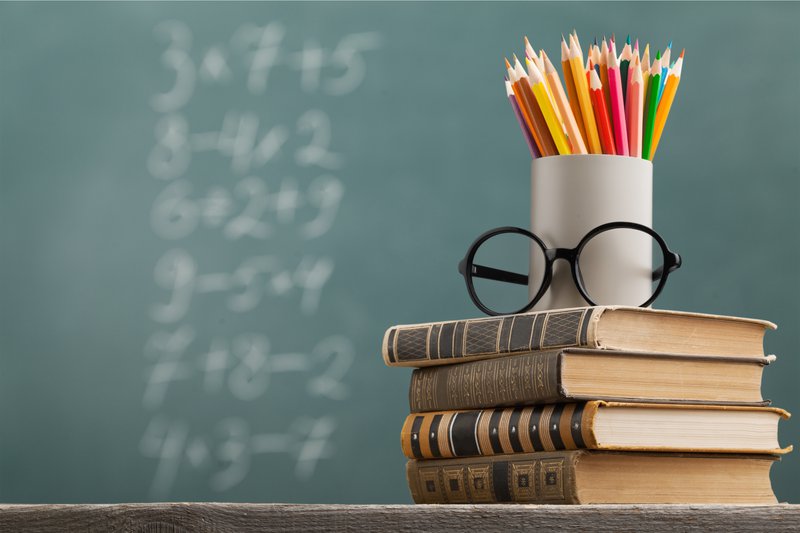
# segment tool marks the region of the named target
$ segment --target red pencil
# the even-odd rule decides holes
[[[590,90],[595,118],[597,123],[597,127],[601,145],[604,154],[612,155],[616,155],[615,147],[613,137],[613,133],[609,119],[601,81],[596,71],[593,69],[589,72],[590,82]]]

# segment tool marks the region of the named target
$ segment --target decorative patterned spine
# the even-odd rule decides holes
[[[523,407],[469,411],[450,411],[413,414],[407,417],[401,435],[402,448],[405,455],[413,459],[425,459],[518,453],[569,450],[596,447],[591,428],[591,422],[597,409],[596,405],[590,402]]]
[[[519,503],[571,504],[578,503],[575,487],[575,465],[583,451],[509,455],[463,459],[409,461],[407,465],[407,477],[411,493],[415,503],[437,504],[444,503]]]
[[[425,366],[455,363],[466,360],[483,359],[510,354],[550,349],[560,347],[590,347],[588,328],[594,310],[603,308],[580,308],[568,310],[532,313],[493,318],[474,319],[409,326],[396,326],[388,330],[384,336],[383,349],[384,360],[388,366]]]
[[[410,410],[413,414],[419,412],[464,409],[477,409],[526,404],[556,403],[565,399],[560,392],[559,374],[560,350],[475,361],[469,363],[418,369],[412,373],[409,395]]]

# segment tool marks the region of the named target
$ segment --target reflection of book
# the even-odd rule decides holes
[[[585,403],[574,403],[466,411],[445,411],[414,414],[407,417],[401,433],[401,443],[404,454],[409,458],[424,459],[581,449],[675,452],[710,452],[782,454],[792,449],[780,449],[777,436],[779,418],[790,416],[781,409],[762,407],[625,403],[593,401]]]
[[[425,366],[446,364],[563,347],[581,347],[601,349],[705,355],[763,356],[763,336],[766,329],[775,328],[774,324],[759,320],[642,308],[609,306],[605,307],[589,307],[455,321],[396,326],[388,329],[384,336],[382,350],[384,360],[388,366]]]
[[[640,452],[608,452],[579,450],[439,460],[410,460],[407,465],[407,477],[412,496],[416,503],[537,503],[560,504],[625,503],[664,503],[773,504],[777,502],[770,485],[769,470],[776,457],[769,456],[646,453]]]
[[[761,394],[761,379],[764,367],[773,357],[737,357],[701,356],[594,350],[568,348],[433,367],[415,369],[410,382],[409,399],[411,412],[460,409],[470,409],[596,399],[670,402],[765,404]]]

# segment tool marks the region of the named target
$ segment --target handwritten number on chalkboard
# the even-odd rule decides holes
[[[243,401],[252,401],[263,395],[269,386],[270,378],[270,370],[268,363],[269,342],[262,334],[239,335],[234,339],[232,350],[239,362],[231,371],[229,375],[229,383],[230,389],[234,396]]]
[[[269,205],[266,186],[260,178],[252,177],[243,180],[237,185],[234,192],[238,196],[247,200],[244,210],[224,227],[224,235],[229,239],[235,240],[245,236],[264,239],[273,233],[272,226],[260,219]]]
[[[147,162],[148,170],[152,176],[159,179],[168,180],[181,176],[188,168],[191,157],[191,149],[187,142],[188,126],[186,120],[180,115],[173,114],[162,117],[156,124],[155,135],[157,142],[149,154]]]
[[[332,63],[344,71],[340,77],[327,80],[325,87],[330,95],[341,96],[349,93],[356,89],[363,81],[366,73],[366,64],[362,55],[365,51],[377,49],[381,43],[381,36],[376,32],[367,32],[348,35],[341,39],[331,55]]]
[[[278,62],[280,47],[286,32],[282,24],[275,22],[271,22],[262,27],[251,24],[245,24],[237,30],[232,38],[233,46],[243,51],[249,64],[249,72],[247,82],[248,89],[255,94],[262,94],[266,89],[270,71]]]
[[[224,438],[216,450],[216,458],[227,466],[224,469],[216,473],[211,477],[210,484],[215,491],[225,491],[239,484],[246,476],[249,470],[251,458],[251,453],[249,444],[250,438],[250,431],[246,422],[239,418],[228,418],[221,421],[218,425],[218,433]]]
[[[197,268],[193,258],[183,249],[173,249],[165,253],[156,264],[154,271],[155,282],[161,288],[171,292],[168,302],[164,304],[159,303],[152,306],[150,313],[152,319],[160,323],[173,323],[184,317],[190,305],[195,288],[195,280]]]
[[[341,167],[342,159],[340,155],[329,151],[331,140],[331,124],[328,115],[320,110],[313,109],[306,111],[298,120],[297,127],[299,134],[310,134],[309,143],[296,151],[295,158],[298,165],[303,166],[317,166],[328,169],[335,169]]]
[[[157,94],[152,97],[151,102],[153,109],[159,112],[170,112],[178,110],[190,100],[194,90],[196,74],[194,64],[189,55],[192,38],[191,32],[185,24],[175,21],[165,21],[158,24],[154,30],[158,38],[167,40],[169,45],[166,51],[162,54],[161,61],[165,67],[175,71],[175,80],[170,90],[164,93]]]
[[[307,387],[308,391],[311,395],[324,397],[334,400],[343,400],[347,395],[347,389],[342,381],[355,359],[355,350],[350,340],[343,336],[337,335],[325,339],[316,346],[312,356],[317,364],[326,365],[323,373],[309,380]]]
[[[191,186],[186,180],[179,180],[170,184],[157,196],[152,208],[150,220],[153,231],[159,236],[165,239],[172,240],[184,238],[193,232],[197,226],[199,215],[198,205],[187,197],[191,192]]]
[[[307,202],[318,209],[318,215],[312,220],[301,226],[301,233],[307,240],[322,236],[329,231],[333,224],[344,193],[344,188],[340,180],[330,175],[323,175],[313,180],[309,186],[307,193]]]
[[[155,332],[148,340],[144,350],[146,357],[154,360],[147,377],[143,401],[144,406],[152,409],[160,406],[163,402],[171,382],[188,379],[190,375],[190,367],[181,359],[195,338],[195,332],[193,328],[183,325],[173,333],[162,331]]]

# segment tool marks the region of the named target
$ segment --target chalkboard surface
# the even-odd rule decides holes
[[[633,33],[661,48],[670,40],[687,51],[681,86],[655,162],[655,227],[684,258],[685,266],[671,277],[657,307],[767,318],[780,324],[765,346],[780,358],[765,373],[764,393],[779,406],[798,412],[799,332],[797,206],[800,189],[798,73],[794,38],[800,7],[797,3],[590,3],[472,3],[2,4],[0,17],[0,500],[8,502],[101,502],[167,500],[399,503],[409,501],[398,434],[407,409],[408,370],[384,368],[379,352],[382,334],[389,325],[476,316],[455,267],[474,236],[495,225],[528,225],[529,158],[502,87],[502,57],[520,49],[523,34],[557,58],[560,33],[576,29],[581,37]],[[800,502],[796,452],[772,469],[779,499]],[[782,444],[796,443],[800,432],[791,420],[781,429]]]

